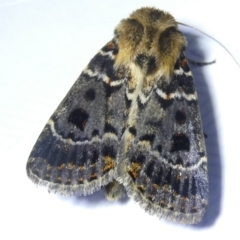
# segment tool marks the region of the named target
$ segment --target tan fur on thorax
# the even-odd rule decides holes
[[[166,79],[170,79],[174,69],[174,65],[182,50],[186,45],[185,37],[177,29],[177,23],[171,15],[165,12],[152,8],[142,8],[132,13],[128,19],[122,20],[115,30],[117,42],[119,47],[119,52],[115,61],[115,67],[122,65],[128,66],[133,61],[136,65],[136,60],[139,55],[155,58],[155,67],[151,72],[147,73],[147,64],[140,67],[144,75],[147,76],[145,84],[152,85],[151,82],[164,75]]]

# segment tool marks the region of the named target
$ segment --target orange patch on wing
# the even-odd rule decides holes
[[[93,180],[97,178],[97,174],[95,173],[93,174],[91,174],[90,179]]]
[[[171,100],[172,96],[172,93],[171,93],[167,95],[166,100]]]
[[[168,185],[166,184],[164,184],[163,189],[164,192],[168,192]]]
[[[105,164],[103,170],[103,172],[105,172],[109,170],[114,168],[115,164],[113,159],[109,156],[105,156],[103,159]]]
[[[75,166],[72,162],[67,164],[69,165],[67,166],[69,170],[72,170]]]
[[[129,171],[130,171],[130,172],[135,179],[137,178],[137,175],[140,170],[141,170],[142,166],[140,163],[133,163]]]
[[[58,168],[58,170],[62,170],[65,166],[65,164],[62,164],[56,168]]]
[[[85,166],[80,166],[78,167],[80,171],[83,171],[85,168]]]

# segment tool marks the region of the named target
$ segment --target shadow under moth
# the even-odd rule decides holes
[[[208,187],[206,151],[196,91],[191,72],[184,54],[186,39],[178,29],[177,23],[171,15],[158,9],[145,7],[135,11],[127,19],[123,19],[115,29],[114,38],[103,47],[89,63],[47,123],[39,137],[29,157],[27,164],[27,175],[35,184],[46,186],[50,192],[57,192],[63,195],[88,195],[104,187],[107,199],[116,200],[122,197],[125,193],[149,213],[177,222],[191,224],[199,222],[202,218],[208,202]]]

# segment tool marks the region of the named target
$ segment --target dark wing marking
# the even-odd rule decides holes
[[[82,73],[47,123],[39,137],[30,155],[27,165],[27,175],[37,184],[48,186],[49,191],[58,192],[65,195],[69,195],[73,194],[84,195],[92,193],[113,180],[115,166],[118,155],[118,147],[124,125],[124,112],[126,107],[126,103],[124,99],[119,99],[126,92],[126,83],[128,76],[128,71],[124,68],[114,69],[113,65],[118,52],[118,47],[114,40],[103,47],[93,59]]]
[[[130,142],[128,150],[119,161],[120,165],[118,171],[118,180],[126,186],[127,193],[142,205],[145,209],[151,213],[156,213],[160,216],[164,216],[172,220],[187,223],[194,223],[200,221],[206,208],[208,192],[207,163],[205,146],[200,116],[195,88],[191,72],[183,54],[182,53],[175,65],[174,74],[171,81],[167,82],[160,79],[156,83],[155,88],[144,97],[149,101],[138,100],[139,108],[135,128],[129,127],[128,131],[125,135],[125,142]]]

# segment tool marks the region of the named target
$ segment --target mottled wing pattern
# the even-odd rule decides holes
[[[149,213],[165,217],[173,221],[184,223],[196,223],[201,220],[207,206],[208,198],[207,158],[196,92],[191,72],[184,55],[186,40],[182,33],[177,29],[177,23],[170,14],[153,8],[142,8],[132,13],[128,19],[122,20],[115,30],[115,38],[101,49],[97,55],[93,58],[48,122],[36,143],[27,163],[27,174],[35,183],[47,186],[50,191],[56,191],[66,195],[75,194],[83,195],[90,194],[106,185],[106,197],[111,200],[115,200],[123,196],[125,192],[136,200]]]
[[[118,52],[117,44],[113,41],[111,41],[99,51],[97,55],[93,58],[54,113],[44,128],[35,145],[27,163],[27,174],[35,183],[48,186],[49,191],[58,192],[65,195],[77,194],[82,195],[90,194],[97,190],[102,186],[113,180],[115,161],[119,153],[118,145],[123,131],[124,123],[125,101],[119,101],[119,95],[123,96],[126,91],[126,83],[128,79],[128,72],[126,68],[113,69],[114,60]]]
[[[136,125],[129,128],[125,135],[125,141],[130,143],[127,151],[120,162],[119,173],[119,181],[124,183],[128,194],[133,197],[148,211],[178,222],[193,223],[200,221],[207,205],[208,195],[207,162],[205,146],[198,105],[197,97],[191,72],[187,64],[185,57],[182,53],[175,65],[174,74],[172,80],[167,84],[159,79],[153,89],[149,94],[138,98],[138,111],[136,115]]]
[[[200,221],[206,209],[208,198],[207,158],[196,92],[191,72],[183,53],[186,46],[186,40],[182,33],[178,31],[177,24],[171,15],[152,8],[144,8],[133,13],[128,20],[123,20],[116,30],[119,41],[119,49],[124,48],[132,54],[130,67],[133,78],[129,79],[126,97],[130,102],[129,112],[126,122],[126,128],[123,138],[123,143],[118,162],[117,175],[117,180],[125,186],[128,195],[132,197],[146,210],[150,213],[165,217],[173,221],[184,223],[195,223]],[[122,59],[122,63],[128,61],[128,56]]]

